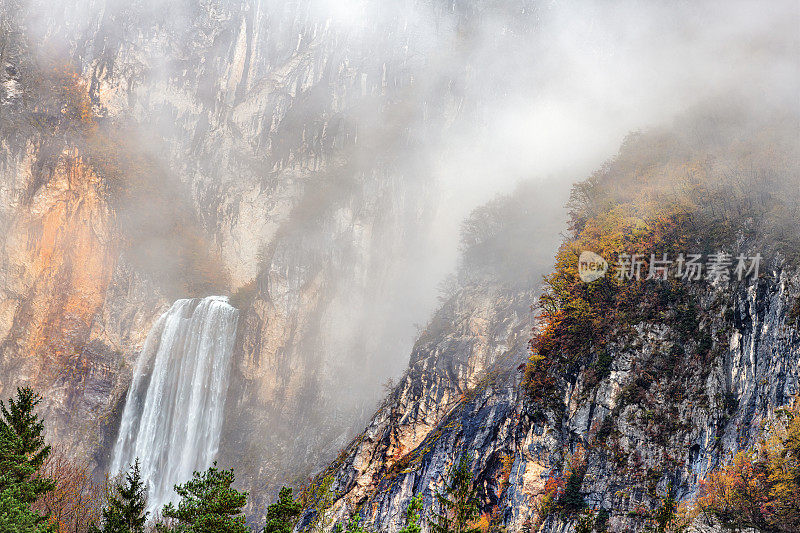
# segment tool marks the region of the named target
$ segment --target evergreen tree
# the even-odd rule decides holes
[[[55,528],[47,522],[47,518],[32,510],[29,504],[25,503],[26,496],[24,495],[20,485],[13,485],[0,491],[0,531],[4,532],[25,533],[55,533]],[[0,475],[0,480],[5,476]]]
[[[560,497],[557,504],[561,510],[562,516],[566,517],[579,512],[585,508],[585,502],[580,491],[586,471],[584,466],[580,465],[569,474],[563,494]]]
[[[148,513],[145,511],[147,504],[147,495],[146,488],[141,478],[138,457],[131,469],[126,473],[124,481],[116,484],[112,490],[107,507],[102,510],[103,522],[103,529],[92,528],[92,533],[144,533]]]
[[[458,462],[454,464],[449,473],[449,479],[445,484],[444,490],[437,492],[436,497],[440,510],[438,514],[434,514],[433,518],[430,523],[432,533],[478,533],[481,529],[468,526],[473,521],[479,516],[476,489],[473,485],[473,478],[466,455],[462,455]]]
[[[37,472],[50,452],[50,446],[46,445],[44,438],[44,425],[34,411],[41,398],[28,387],[17,389],[17,399],[8,399],[8,406],[0,400],[0,531],[13,531],[23,533],[43,533],[53,531],[53,527],[46,523],[48,518],[31,509],[31,505],[39,496],[53,489],[53,481],[42,477]]]
[[[412,498],[406,510],[406,519],[404,527],[397,533],[421,533],[420,518],[423,505],[422,494],[418,494]]]
[[[53,481],[37,475],[37,472],[50,452],[50,446],[45,444],[43,423],[34,411],[42,399],[29,388],[17,388],[17,399],[10,398],[7,405],[0,400],[0,438],[2,445],[0,452],[0,470],[3,474],[0,480],[0,490],[16,485],[20,487],[19,494],[25,503],[33,503],[39,496],[53,489]]]
[[[656,513],[655,520],[656,525],[655,530],[658,533],[666,533],[676,517],[677,503],[674,497],[674,492],[673,483],[670,481],[668,485],[667,492],[659,508]]]
[[[194,472],[192,480],[182,485],[178,485],[174,488],[181,498],[177,508],[171,503],[167,504],[162,511],[163,516],[174,521],[175,525],[158,525],[158,531],[173,533],[245,533],[249,531],[245,524],[245,518],[242,514],[242,508],[246,503],[248,493],[238,491],[231,487],[235,479],[233,470],[218,470],[215,463],[203,473]]]
[[[339,523],[334,530],[336,533],[371,533],[370,531],[366,530],[360,525],[361,516],[357,513],[350,518],[346,530],[342,531],[342,527]]]
[[[610,513],[605,509],[600,509],[596,517],[594,528],[597,533],[606,533],[608,529],[608,524]]]
[[[291,488],[283,487],[279,493],[278,500],[274,503],[268,506],[266,516],[266,525],[262,533],[291,533],[295,523],[302,510],[301,502],[293,500]]]

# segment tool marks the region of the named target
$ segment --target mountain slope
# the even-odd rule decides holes
[[[440,267],[442,250],[429,229],[440,205],[431,157],[450,132],[477,118],[469,88],[476,80],[466,58],[480,35],[463,31],[466,17],[480,18],[480,7],[454,11],[414,0],[370,10],[366,20],[341,19],[339,7],[316,1],[254,0],[168,2],[96,0],[80,3],[27,0],[0,0],[0,219],[4,260],[0,291],[0,394],[9,395],[15,386],[28,382],[43,394],[50,437],[92,461],[98,476],[103,476],[135,361],[153,321],[176,299],[227,293],[241,310],[220,463],[236,466],[256,503],[286,479],[302,477],[330,459],[366,417],[363,409],[378,397],[382,380],[403,368],[416,316],[427,316],[435,275],[418,276]],[[352,367],[367,373],[342,382]]]
[[[534,294],[535,282],[517,295],[520,307],[509,306],[492,284],[462,285],[454,301],[488,301],[493,322],[506,324],[515,335],[496,337],[487,353],[509,352],[508,362],[487,356],[483,365],[465,365],[474,352],[452,341],[475,308],[445,304],[416,346],[411,366],[364,432],[325,473],[334,476],[335,516],[360,513],[374,530],[397,530],[411,495],[422,492],[426,509],[435,508],[434,495],[449,467],[464,452],[469,458],[479,489],[483,525],[502,524],[510,530],[571,531],[580,520],[591,523],[606,512],[610,531],[639,531],[653,524],[669,490],[680,501],[693,502],[700,480],[758,437],[761,421],[799,392],[800,333],[795,316],[800,287],[795,263],[798,207],[796,121],[781,118],[747,117],[737,106],[695,110],[670,128],[640,134],[627,141],[616,158],[572,191],[570,234],[557,254],[556,271],[546,279],[542,313],[532,344],[533,352],[521,381],[516,366],[527,357],[523,341],[531,323],[520,319],[521,302]],[[661,253],[695,252],[707,254],[724,247],[731,255],[764,253],[760,276],[739,281],[644,280],[638,281],[616,280],[611,252]],[[613,264],[606,276],[590,286],[578,279],[577,256],[585,248],[603,254]],[[431,369],[456,368],[456,372],[431,374]],[[465,379],[477,385],[463,389]]]

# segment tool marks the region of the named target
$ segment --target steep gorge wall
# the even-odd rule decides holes
[[[85,349],[110,284],[117,257],[114,249],[111,215],[98,190],[99,180],[95,174],[77,154],[66,152],[60,155],[49,182],[28,203],[20,202],[10,214],[3,244],[3,326],[2,395],[12,395],[14,383],[28,382],[39,390],[56,390],[47,417],[72,420],[71,413],[88,387],[106,387],[105,393],[115,386],[115,361],[97,361],[91,352]],[[17,183],[23,185],[31,178],[33,157],[22,160]],[[58,439],[69,440],[82,434],[79,428],[71,435],[67,427],[55,424],[53,429]]]
[[[439,309],[416,341],[408,368],[363,430],[340,454],[332,464],[315,478],[315,484],[332,475],[335,500],[330,513],[339,522],[356,512],[361,514],[365,526],[376,531],[396,531],[404,522],[404,512],[412,496],[422,493],[428,510],[452,463],[463,454],[469,455],[480,491],[483,512],[502,510],[512,531],[531,515],[532,496],[544,481],[545,466],[527,467],[532,451],[523,450],[523,442],[542,434],[534,428],[523,388],[521,367],[527,359],[530,334],[535,322],[531,304],[538,292],[541,276],[550,269],[549,258],[556,248],[555,236],[564,214],[541,191],[546,190],[555,197],[564,198],[555,184],[528,185],[477,210],[465,223],[462,238],[462,260]],[[551,436],[535,448],[543,452],[555,444]],[[304,514],[302,524],[313,518],[312,512]]]
[[[426,76],[443,59],[427,60],[434,43],[413,41],[414,1],[372,25],[341,23],[308,2],[261,1],[141,3],[96,0],[78,4],[8,0],[3,3],[0,92],[4,157],[2,223],[9,228],[4,254],[1,394],[8,395],[18,383],[33,383],[46,397],[45,414],[53,437],[105,467],[134,362],[153,321],[175,298],[232,292],[242,311],[225,432],[223,463],[240,466],[244,482],[259,495],[290,477],[303,475],[344,443],[388,372],[402,367],[413,325],[392,317],[393,305],[412,307],[430,297],[407,290],[416,270],[430,268],[426,227],[436,206],[423,144],[433,144],[456,120],[464,99],[455,88],[467,69],[451,67],[444,75]],[[454,17],[439,8],[437,25],[446,44],[458,43]],[[368,374],[341,380],[356,365]]]

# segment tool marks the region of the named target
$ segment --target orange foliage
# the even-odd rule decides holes
[[[762,527],[767,524],[762,514],[769,499],[769,493],[767,486],[768,473],[762,464],[756,461],[752,454],[748,452],[738,452],[731,464],[720,471],[711,473],[701,484],[703,493],[700,502],[701,506],[714,514],[724,522],[738,522],[756,527]]]
[[[32,125],[38,128],[40,134],[58,138],[62,143],[68,139],[62,135],[69,132],[77,135],[76,141],[83,135],[95,131],[97,124],[87,85],[77,69],[65,61],[58,59],[51,59],[48,66],[28,72],[26,99],[26,104],[31,112],[29,116],[33,119]]]
[[[571,234],[558,251],[554,272],[545,278],[545,290],[538,302],[540,314],[525,379],[533,399],[558,405],[559,376],[578,368],[600,352],[614,335],[628,331],[632,325],[647,321],[664,321],[663,311],[679,307],[690,310],[693,305],[685,283],[671,275],[667,280],[648,280],[650,254],[674,260],[680,253],[707,254],[721,249],[733,254],[741,242],[758,243],[760,252],[780,249],[784,256],[800,256],[800,245],[796,222],[800,213],[800,185],[796,175],[786,173],[798,160],[797,150],[779,139],[796,138],[796,127],[779,122],[756,132],[733,128],[742,138],[728,138],[717,133],[704,138],[686,135],[682,130],[631,135],[623,145],[618,156],[585,181],[574,186],[569,203]],[[583,250],[602,255],[611,266],[604,277],[586,284],[578,277],[578,259]],[[620,280],[615,277],[615,263],[619,253],[638,254],[644,261],[640,280]],[[717,116],[710,125],[696,118],[693,129],[720,128]]]
[[[105,500],[106,486],[93,481],[89,465],[84,462],[70,459],[63,449],[55,447],[40,469],[40,473],[46,477],[55,481],[55,488],[42,496],[33,504],[34,509],[50,517],[50,521],[60,533],[83,533],[89,531],[91,525],[98,524],[101,516],[101,510]]]
[[[710,473],[702,483],[698,505],[705,513],[712,515],[727,526],[737,528],[752,527],[765,531],[780,531],[791,532],[800,531],[800,401],[796,401],[794,407],[782,411],[769,429],[769,437],[761,441],[754,449],[737,453],[732,462],[718,471]]]
[[[79,121],[85,126],[94,126],[95,122],[87,87],[80,74],[73,69],[65,65],[59,65],[52,68],[52,82],[57,92],[58,99],[61,103],[60,113],[69,120]]]
[[[571,513],[576,509],[571,509],[572,501],[567,501],[578,495],[567,495],[570,490],[577,491],[585,473],[586,467],[586,453],[583,448],[578,447],[573,455],[567,459],[565,469],[558,475],[552,475],[548,478],[536,504],[536,527],[540,526],[549,514],[556,511]]]

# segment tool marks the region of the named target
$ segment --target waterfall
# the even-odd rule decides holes
[[[128,468],[135,458],[139,458],[143,478],[148,482],[149,498],[148,511],[157,511],[175,496],[173,485],[190,480],[193,471],[206,469],[215,458],[218,449],[233,348],[239,312],[228,304],[226,297],[212,296],[201,299],[182,299],[177,301],[157,321],[149,332],[135,367],[132,383],[128,392],[111,464],[111,473],[115,474]]]

